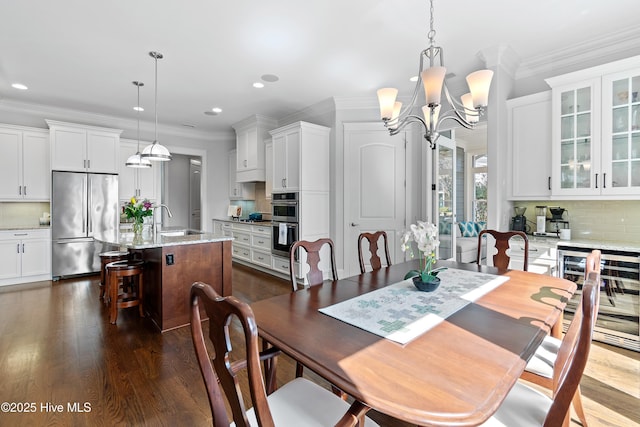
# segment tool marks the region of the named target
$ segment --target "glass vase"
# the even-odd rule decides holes
[[[134,237],[138,237],[138,238],[142,236],[143,228],[143,223],[141,220],[140,222],[136,221],[133,223],[133,227]]]

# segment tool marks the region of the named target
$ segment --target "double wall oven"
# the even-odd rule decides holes
[[[639,296],[640,284],[640,253],[606,249],[601,249],[602,254],[601,267],[601,295],[599,309],[594,330],[594,339],[631,350],[640,351],[640,324],[639,320],[640,302]],[[577,283],[578,290],[567,304],[565,311],[565,321],[567,325],[571,319],[581,298],[581,294],[586,258],[592,248],[566,246],[559,243],[558,248],[558,268],[559,276]]]
[[[298,192],[291,192],[287,193],[272,193],[272,254],[280,256],[288,257],[290,248],[293,243],[298,240],[299,206]]]

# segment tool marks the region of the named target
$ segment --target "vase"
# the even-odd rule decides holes
[[[134,237],[140,237],[142,236],[143,228],[143,223],[141,220],[140,222],[136,221],[133,223],[133,227]]]
[[[426,282],[422,281],[421,276],[414,276],[412,280],[414,285],[418,290],[426,292],[431,292],[436,290],[440,286],[441,279],[435,276],[431,276],[432,280]]]

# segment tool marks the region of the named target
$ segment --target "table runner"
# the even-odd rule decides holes
[[[456,269],[445,269],[438,274],[441,280],[439,288],[432,292],[423,292],[417,290],[410,279],[405,280],[324,308],[319,309],[320,312],[367,331],[401,344],[405,344],[438,324],[471,302],[476,300],[507,281],[509,277]]]

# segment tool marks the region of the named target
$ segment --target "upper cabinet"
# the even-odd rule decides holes
[[[121,130],[103,128],[46,120],[50,130],[51,154],[51,169],[56,170],[104,173],[118,173],[119,167],[119,150]]]
[[[254,115],[233,125],[236,132],[236,149],[237,153],[236,166],[236,182],[246,182],[265,181],[266,177],[265,165],[265,147],[264,142],[265,138],[269,136],[268,131],[275,128],[278,124],[275,120],[264,116]]]
[[[552,192],[554,196],[577,198],[585,196],[606,198],[637,197],[640,193],[640,100],[638,96],[640,89],[640,56],[565,75],[555,77],[546,80],[552,88]]]
[[[273,148],[273,171],[272,192],[311,191],[325,192],[329,191],[329,152],[330,128],[305,122],[297,122],[271,131]]]
[[[237,154],[236,150],[231,150],[229,153],[229,196],[230,200],[255,200],[255,183],[241,183],[236,180],[237,174],[236,175]]]
[[[158,175],[162,164],[156,163],[152,163],[152,168],[132,168],[126,166],[126,160],[137,152],[138,148],[138,141],[126,140],[121,140],[119,153],[120,157],[119,165],[119,200],[129,200],[133,195],[137,198],[148,199],[152,201],[159,200],[158,193],[160,179]],[[148,142],[142,142],[139,144],[143,147],[149,144]]]
[[[551,90],[541,93],[513,99],[507,101],[510,145],[512,150],[511,161],[511,171],[512,175],[511,186],[511,200],[548,199],[551,195],[551,139],[552,135],[551,124]]]
[[[50,197],[50,179],[51,175],[49,161],[49,133],[43,130],[26,128],[17,126],[4,125],[0,127],[0,144],[2,155],[0,159],[0,200],[12,201],[17,200],[48,201]]]

